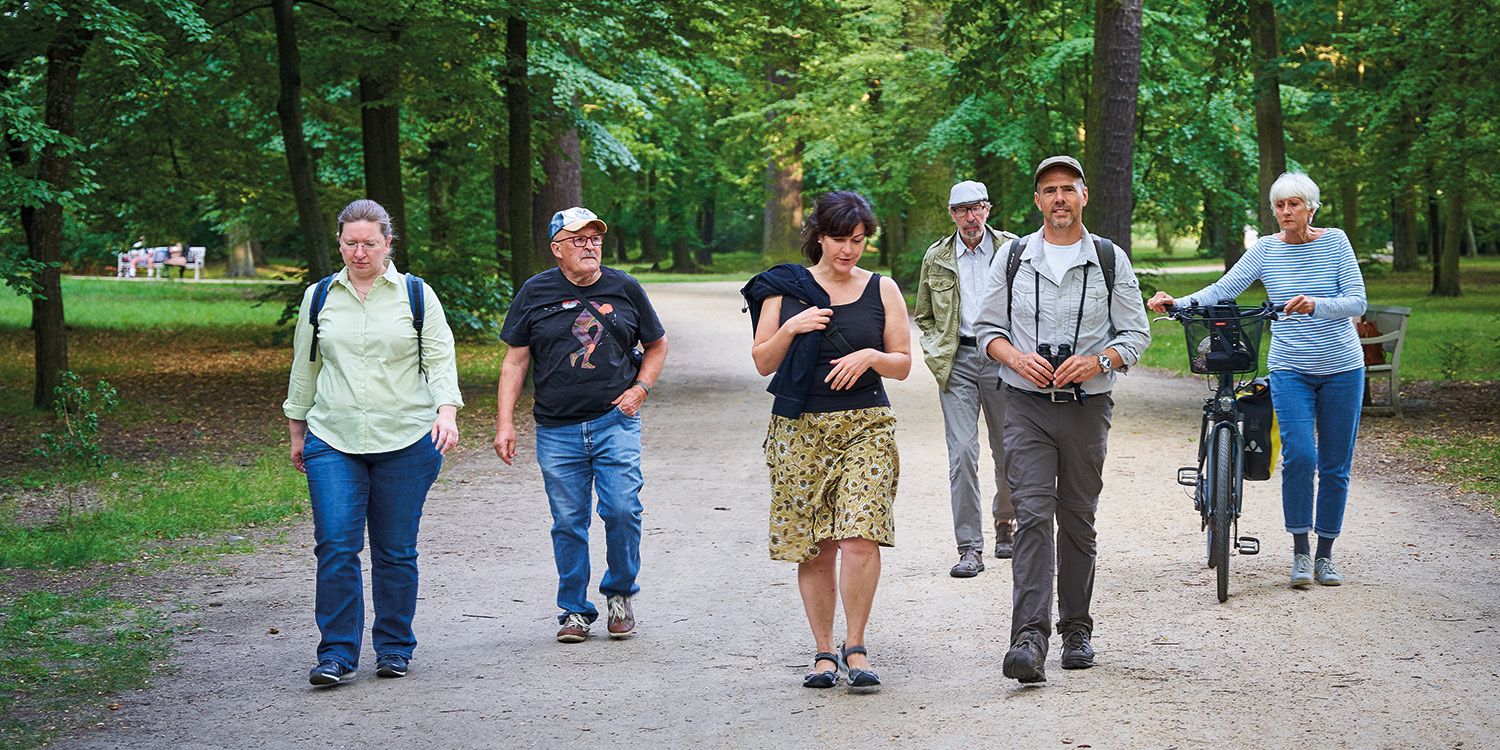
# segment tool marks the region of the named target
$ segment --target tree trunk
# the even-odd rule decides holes
[[[493,217],[495,234],[496,272],[501,279],[509,276],[510,268],[508,253],[509,231],[509,197],[508,188],[510,177],[507,166],[502,162],[502,156],[508,147],[497,140],[493,149],[492,183],[494,192]],[[512,279],[513,288],[519,286],[520,280]]]
[[[535,264],[532,249],[533,189],[532,108],[527,56],[527,21],[520,16],[519,7],[507,19],[505,81],[505,90],[508,118],[509,155],[507,166],[509,177],[505,200],[510,208],[507,223],[510,231],[508,241],[512,285],[516,288],[545,266]]]
[[[717,207],[714,186],[711,185],[704,197],[700,206],[701,221],[699,225],[699,252],[697,258],[698,264],[702,266],[712,265],[712,254],[716,236],[716,219]]]
[[[763,256],[767,264],[797,261],[800,257],[800,231],[803,220],[802,209],[802,184],[801,143],[796,143],[787,155],[772,157],[768,160],[765,173],[767,200],[765,205],[763,235]]]
[[[645,178],[646,187],[642,210],[643,217],[641,222],[640,237],[641,252],[638,261],[643,264],[649,264],[655,267],[660,261],[660,255],[655,228],[656,218],[655,193],[656,189],[656,175],[654,167],[649,169]]]
[[[1395,214],[1400,216],[1399,229],[1393,238],[1393,271],[1407,271],[1416,270],[1419,266],[1420,253],[1415,192],[1415,188],[1410,185],[1401,185],[1396,198]],[[1397,221],[1393,218],[1393,229],[1398,225]]]
[[[613,236],[614,253],[615,265],[623,266],[628,261],[627,248],[629,236],[627,228],[623,224],[611,228],[609,234]]]
[[[892,207],[882,219],[882,225],[879,237],[880,262],[883,267],[892,268],[896,258],[907,250],[907,236],[906,225],[902,212]]]
[[[1472,258],[1477,257],[1479,253],[1473,226],[1472,218],[1466,217],[1465,224],[1465,243],[1466,241],[1465,255]]]
[[[429,243],[432,250],[454,250],[455,236],[453,210],[453,202],[458,190],[458,177],[448,160],[452,146],[446,138],[436,137],[429,144],[429,156],[427,166],[427,182],[429,222]]]
[[[535,256],[539,269],[555,261],[551,253],[548,229],[551,217],[558,211],[582,205],[581,146],[577,129],[569,123],[560,129],[544,152],[542,163],[545,181],[536,188],[533,221]],[[560,113],[564,118],[568,113]]]
[[[409,230],[406,220],[400,150],[400,107],[395,97],[398,85],[396,75],[387,73],[381,75],[361,76],[359,82],[365,187],[366,197],[379,203],[390,214],[396,234],[406,237]],[[405,270],[409,267],[408,242],[396,242],[392,248],[391,261],[397,269]]]
[[[692,246],[689,240],[690,235],[685,224],[682,200],[674,199],[669,201],[669,216],[668,223],[672,230],[671,250],[672,254],[672,271],[677,272],[689,272],[695,269],[692,253]]]
[[[1465,216],[1465,182],[1460,172],[1455,178],[1447,193],[1447,215],[1443,242],[1440,256],[1434,264],[1434,278],[1432,292],[1433,296],[1454,297],[1460,296],[1459,262],[1464,238]]]
[[[228,267],[227,275],[232,278],[254,278],[256,274],[253,242],[250,235],[248,222],[238,221],[230,225],[226,238],[229,250]]]
[[[1434,274],[1438,273],[1436,267],[1439,261],[1442,239],[1442,227],[1437,198],[1434,194],[1429,194],[1427,198],[1428,216],[1428,223],[1426,237],[1427,242],[1426,247],[1429,262],[1434,266]]]
[[[291,181],[292,191],[298,214],[302,245],[308,264],[308,280],[319,279],[332,273],[332,264],[328,250],[330,239],[327,235],[323,216],[319,211],[314,169],[304,138],[301,101],[300,54],[298,49],[292,0],[274,0],[272,5],[277,39],[277,52],[279,75],[279,92],[277,105]]]
[[[1157,249],[1167,256],[1171,256],[1173,253],[1171,229],[1169,224],[1164,221],[1157,221],[1155,224],[1155,237]]]
[[[54,398],[54,389],[62,384],[61,374],[69,369],[63,300],[60,279],[63,212],[61,203],[50,199],[35,210],[27,233],[31,258],[46,265],[36,273],[37,294],[32,301],[35,379],[33,406],[39,410],[49,409]],[[67,15],[46,53],[46,91],[44,114],[46,126],[70,141],[77,133],[75,111],[81,63],[96,32],[83,26],[81,15],[75,10]],[[70,190],[69,176],[72,164],[65,145],[54,141],[43,147],[38,164],[37,178],[58,194]]]
[[[1280,230],[1268,201],[1270,186],[1286,169],[1284,130],[1279,88],[1279,55],[1275,11],[1272,0],[1248,0],[1249,20],[1253,58],[1256,120],[1256,137],[1259,154],[1258,193],[1257,197],[1259,229],[1263,235]]]
[[[1133,188],[1133,151],[1139,83],[1142,8],[1140,0],[1097,0],[1091,82],[1087,113],[1085,167],[1089,186],[1088,227],[1093,234],[1111,239],[1129,255],[1132,241]]]

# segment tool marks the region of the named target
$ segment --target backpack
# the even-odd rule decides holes
[[[1106,238],[1093,237],[1097,260],[1101,266],[1109,297],[1109,304],[1112,309],[1116,276],[1115,257],[1115,244]],[[1014,283],[1021,261],[1027,237],[1022,237],[1010,243],[1010,250],[1007,261],[1006,274],[1008,295],[1007,304],[1007,319],[1011,318],[1011,300]]]
[[[425,376],[425,369],[422,359],[422,336],[425,314],[425,288],[423,279],[408,272],[405,276],[409,302],[412,315],[412,323],[418,338],[419,373]],[[316,361],[318,350],[319,324],[318,320],[335,277],[336,273],[320,279],[315,288],[309,313],[311,325],[313,330],[308,361]]]

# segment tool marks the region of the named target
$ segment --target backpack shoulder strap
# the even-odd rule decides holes
[[[1116,247],[1111,240],[1094,236],[1096,255],[1102,271],[1108,294],[1108,302],[1112,311],[1113,297],[1116,279]]]
[[[1007,319],[1012,318],[1012,302],[1014,281],[1018,271],[1026,244],[1026,238],[1022,237],[1011,242],[1006,267],[1007,291]],[[1010,325],[1014,326],[1013,320]]]
[[[336,274],[332,274],[320,280],[315,286],[309,312],[310,322],[312,329],[312,336],[309,355],[309,361],[316,361],[319,348],[319,319],[321,311],[325,305],[327,297]]]
[[[406,281],[408,298],[412,316],[413,326],[417,335],[419,367],[419,373],[425,375],[425,368],[423,364],[423,330],[425,319],[425,287],[423,279],[411,273],[406,273]]]

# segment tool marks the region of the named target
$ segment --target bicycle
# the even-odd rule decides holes
[[[1260,540],[1249,536],[1237,536],[1245,471],[1245,438],[1242,426],[1243,416],[1237,394],[1252,382],[1259,365],[1259,354],[1266,321],[1274,319],[1282,312],[1281,305],[1239,306],[1228,300],[1214,305],[1168,306],[1166,317],[1184,324],[1190,368],[1196,374],[1217,376],[1215,394],[1205,399],[1196,466],[1177,469],[1177,483],[1194,489],[1194,503],[1207,537],[1207,565],[1217,573],[1217,601],[1227,602],[1230,541],[1241,556],[1259,553]]]

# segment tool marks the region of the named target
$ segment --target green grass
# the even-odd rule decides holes
[[[166,656],[170,634],[160,613],[92,592],[63,594],[34,591],[0,606],[0,746],[17,749],[38,747],[91,717],[107,711],[108,695],[143,686],[153,662]]]
[[[1485,494],[1492,499],[1492,507],[1500,511],[1500,435],[1445,435],[1438,437],[1412,438],[1406,441],[1406,447],[1433,462],[1447,478],[1457,481],[1460,487],[1467,491]]]
[[[302,475],[290,470],[281,446],[265,446],[255,458],[239,463],[214,455],[191,458],[170,458],[148,464],[114,461],[97,470],[32,470],[14,481],[21,486],[47,485],[65,495],[86,484],[93,494],[71,511],[64,500],[56,517],[34,526],[17,525],[12,512],[0,520],[0,568],[56,569],[133,560],[167,542],[283,521],[307,507],[307,487]]]
[[[109,330],[199,327],[258,326],[274,324],[280,312],[279,304],[255,305],[255,300],[266,288],[260,285],[222,285],[64,278],[62,284],[65,319],[68,326]],[[0,294],[0,327],[25,328],[30,326],[31,301],[12,294]]]

